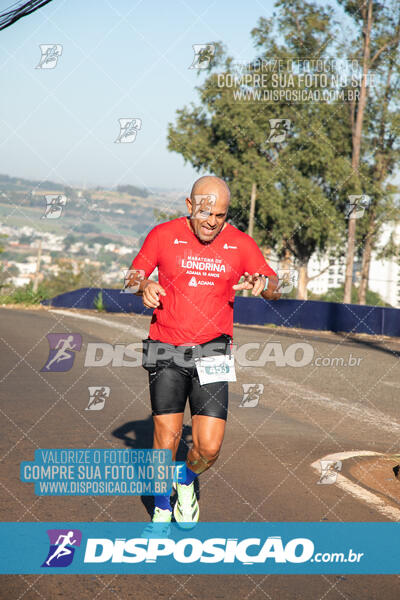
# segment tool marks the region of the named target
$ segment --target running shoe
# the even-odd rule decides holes
[[[170,533],[170,526],[172,515],[172,511],[160,509],[159,507],[155,507],[154,514],[152,520],[144,529],[141,535],[142,538],[157,538],[168,537]]]
[[[195,526],[199,519],[199,506],[194,488],[194,484],[193,482],[189,485],[175,483],[178,497],[174,507],[174,516],[176,521],[179,526],[185,529],[190,529]]]

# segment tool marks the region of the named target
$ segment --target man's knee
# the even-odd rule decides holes
[[[212,442],[205,444],[199,444],[198,448],[196,448],[197,452],[203,460],[204,462],[209,463],[215,462],[219,456],[221,445],[214,442]]]

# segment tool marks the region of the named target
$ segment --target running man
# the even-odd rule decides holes
[[[71,554],[71,550],[66,546],[70,545],[74,545],[76,542],[76,540],[71,539],[73,536],[73,531],[69,531],[68,534],[64,535],[61,534],[58,538],[56,542],[57,548],[53,554],[46,562],[47,565],[50,566],[50,562],[55,558],[60,558],[66,555]],[[60,544],[60,539],[62,541]]]
[[[102,388],[95,390],[91,399],[90,400],[86,410],[91,409],[91,407],[95,405],[100,403],[104,404],[108,396],[107,391],[111,388],[102,387]]]
[[[158,361],[149,369],[149,384],[154,428],[153,449],[170,449],[174,461],[181,436],[185,406],[188,397],[191,409],[193,446],[189,450],[186,462],[187,472],[186,481],[176,485],[178,498],[174,508],[174,519],[188,528],[199,520],[199,507],[194,488],[194,479],[213,465],[218,458],[224,435],[228,405],[228,382],[222,373],[219,380],[201,384],[194,359],[202,354],[208,343],[231,348],[233,332],[233,305],[236,290],[250,289],[252,294],[273,301],[280,297],[277,275],[269,266],[254,239],[226,222],[231,192],[223,180],[214,176],[203,176],[195,182],[186,203],[190,216],[177,218],[158,225],[149,232],[138,254],[133,261],[125,284],[137,286],[138,272],[143,273],[137,294],[143,296],[143,305],[154,310],[149,331],[149,344],[157,344]],[[155,496],[155,509],[152,521],[169,523],[173,514],[169,496]],[[158,282],[147,279],[158,266]],[[161,350],[167,354],[169,360],[163,360]],[[243,282],[237,283],[243,275]]]
[[[74,338],[73,335],[68,335],[67,339],[60,339],[55,347],[58,351],[48,363],[46,366],[47,371],[54,362],[58,363],[62,361],[67,359],[71,359],[71,356],[68,351],[72,351],[77,347],[72,343]]]

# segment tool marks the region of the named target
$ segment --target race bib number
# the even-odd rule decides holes
[[[234,359],[233,355],[229,356],[225,355],[215,355],[215,356],[196,358],[195,362],[199,379],[200,385],[220,381],[236,381],[236,376],[235,372]]]

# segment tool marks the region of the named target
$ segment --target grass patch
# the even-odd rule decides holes
[[[43,286],[39,285],[36,292],[33,291],[33,286],[34,285],[30,284],[26,286],[19,288],[15,288],[11,291],[5,291],[0,292],[0,304],[13,304],[34,305],[38,305],[41,301],[50,297],[47,291]]]
[[[103,296],[102,291],[100,291],[94,300],[94,306],[98,312],[105,312],[106,310],[103,300]]]

